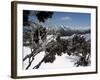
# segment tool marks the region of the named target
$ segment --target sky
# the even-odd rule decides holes
[[[67,27],[76,28],[90,28],[91,24],[91,14],[89,13],[82,13],[68,12],[54,12],[52,18],[47,19],[44,24],[43,22],[43,24],[48,25],[55,25],[56,26],[63,25]],[[30,15],[29,17],[29,21],[34,21],[32,22],[37,21],[37,19],[35,15]]]

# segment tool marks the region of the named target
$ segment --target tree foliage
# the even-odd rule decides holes
[[[48,18],[52,18],[53,12],[43,11],[34,11],[34,15],[33,13],[32,16],[36,16],[39,21],[39,22],[43,22],[44,23]],[[23,25],[26,26],[24,25],[29,25],[28,21],[30,13],[32,12],[28,10],[24,10],[23,13]]]
[[[41,22],[45,22],[45,20],[49,19],[47,18],[52,18],[53,12],[42,11],[38,11],[36,14],[37,19]]]

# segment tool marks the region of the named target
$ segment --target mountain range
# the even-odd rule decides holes
[[[58,32],[62,35],[60,36],[70,36],[74,34],[84,34],[91,33],[91,32],[90,28],[84,29],[85,28],[81,29],[83,28],[79,29],[79,28],[74,29],[69,27],[63,26],[65,25],[62,25],[58,26],[49,26],[47,27],[46,25],[47,30],[52,32],[53,31]]]

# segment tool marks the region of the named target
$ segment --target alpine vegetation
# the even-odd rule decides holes
[[[24,10],[23,11],[23,69],[27,70],[30,69],[54,69],[58,68],[58,69],[62,68],[73,67],[82,67],[91,66],[91,40],[90,15],[89,13],[78,13],[62,12],[58,12],[42,11]]]

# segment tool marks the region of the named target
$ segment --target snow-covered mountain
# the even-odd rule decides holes
[[[86,34],[91,33],[91,31],[89,27],[86,28],[82,27],[84,28],[80,27],[82,28],[76,27],[74,28],[70,26],[62,25],[64,24],[59,25],[49,24],[50,25],[45,25],[37,23],[33,22],[35,23],[31,22],[33,23],[30,23],[31,28],[33,29],[30,29],[30,27],[27,27],[27,30],[25,27],[24,31],[30,31],[35,29],[33,28],[44,27],[47,29],[48,33],[51,33],[51,35],[54,31],[55,33],[59,32],[61,35],[62,36],[72,36],[74,34]]]
[[[43,26],[47,28],[47,30],[52,32],[53,31],[61,33],[62,36],[70,36],[74,34],[86,34],[91,32],[90,28],[73,28],[69,26],[62,25],[56,26],[58,25],[50,25],[46,26]]]

